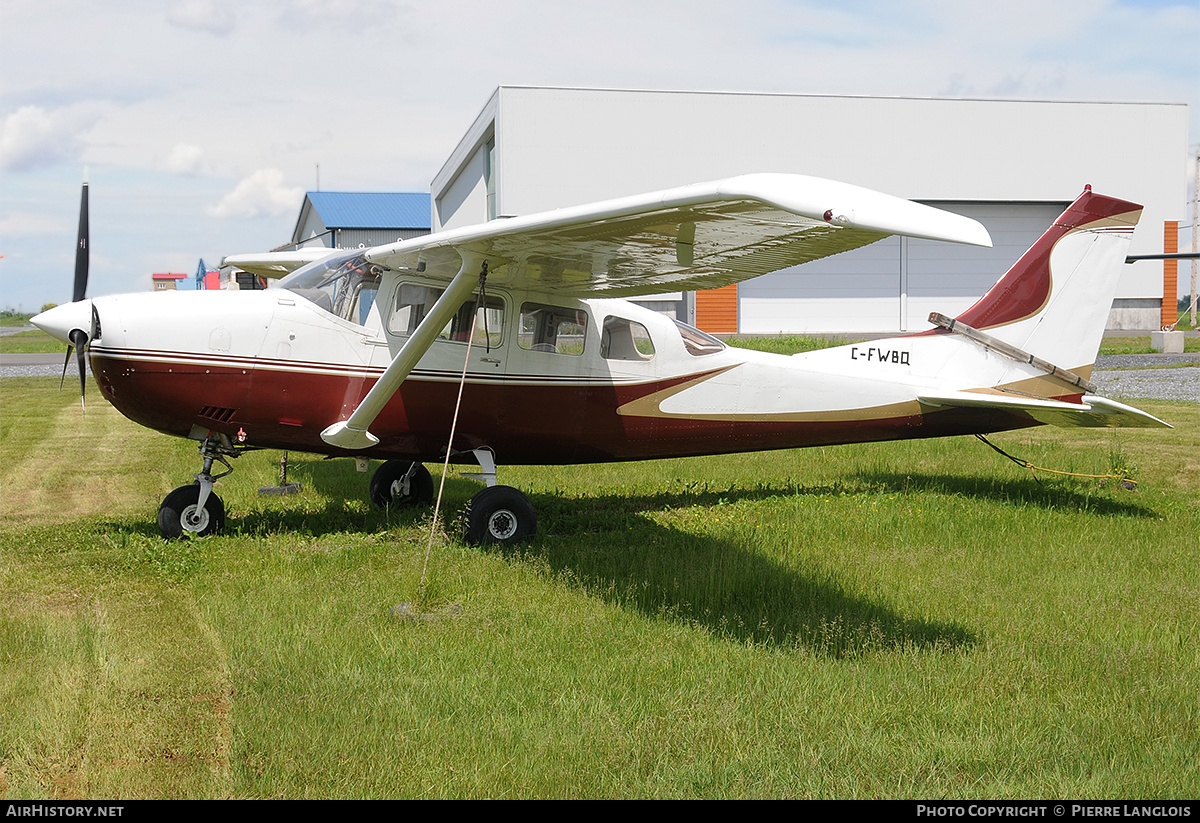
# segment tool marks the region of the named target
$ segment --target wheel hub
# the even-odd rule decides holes
[[[182,513],[180,519],[180,524],[184,530],[191,532],[201,532],[208,526],[209,520],[209,514],[207,508],[200,508],[194,504],[185,508]]]
[[[517,519],[513,512],[502,508],[493,513],[487,521],[487,529],[492,538],[503,541],[511,537],[517,531],[518,523]]]

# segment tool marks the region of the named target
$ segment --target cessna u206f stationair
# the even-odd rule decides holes
[[[561,464],[620,461],[1001,431],[1047,423],[1064,426],[1166,426],[1149,414],[1095,395],[1088,379],[1140,206],[1085,191],[985,296],[955,319],[932,314],[930,331],[790,356],[730,348],[700,331],[615,297],[715,287],[858,247],[891,234],[988,246],[989,234],[974,220],[846,184],[792,175],[759,174],[458,229],[378,247],[329,253],[264,291],[152,293],[82,299],[33,318],[38,327],[86,349],[102,394],[128,418],[156,430],[200,441],[203,467],[195,482],[166,497],[157,517],[164,535],[206,534],[222,527],[225,508],[213,491],[213,464],[253,447],[386,459],[369,484],[376,504],[428,504],[434,484],[422,461],[478,460],[486,486],[468,504],[463,526],[469,542],[515,542],[536,530],[534,508],[522,492],[496,484],[496,464]],[[253,271],[280,263],[268,254],[227,259]]]

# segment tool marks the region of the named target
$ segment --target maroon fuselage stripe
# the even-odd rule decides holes
[[[1039,425],[1022,414],[974,409],[945,409],[930,413],[867,420],[793,421],[765,418],[758,420],[714,420],[667,416],[644,417],[617,414],[618,408],[637,399],[697,379],[692,375],[638,384],[533,385],[504,381],[466,383],[454,447],[456,451],[491,446],[500,464],[558,464],[619,461],[716,454],[997,431]],[[408,378],[370,428],[381,443],[360,453],[329,447],[318,434],[333,422],[346,419],[375,382],[375,376],[256,368],[248,361],[237,367],[127,359],[92,353],[92,370],[106,398],[129,419],[164,433],[186,437],[196,425],[237,438],[242,431],[248,446],[335,455],[441,460],[448,435],[458,388],[457,382]]]

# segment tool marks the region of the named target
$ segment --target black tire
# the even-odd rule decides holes
[[[402,460],[389,460],[379,467],[371,478],[369,492],[371,503],[380,508],[396,507],[404,508],[431,504],[433,500],[434,486],[431,475],[424,465]],[[406,489],[404,480],[413,465],[417,466],[408,480]]]
[[[168,539],[177,539],[186,535],[201,536],[217,533],[224,528],[225,518],[225,506],[217,495],[210,493],[203,510],[199,513],[198,530],[188,530],[183,527],[184,519],[193,517],[196,513],[196,506],[199,500],[200,490],[199,484],[193,484],[175,489],[163,501],[158,512],[157,520],[160,533]]]
[[[463,514],[463,528],[466,542],[471,545],[493,544],[514,545],[531,539],[536,532],[536,514],[531,502],[523,493],[512,487],[498,485],[483,489],[470,500]]]

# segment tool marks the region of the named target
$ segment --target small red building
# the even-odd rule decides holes
[[[181,273],[152,273],[153,291],[177,290],[178,286],[178,282],[185,279],[188,275]]]

